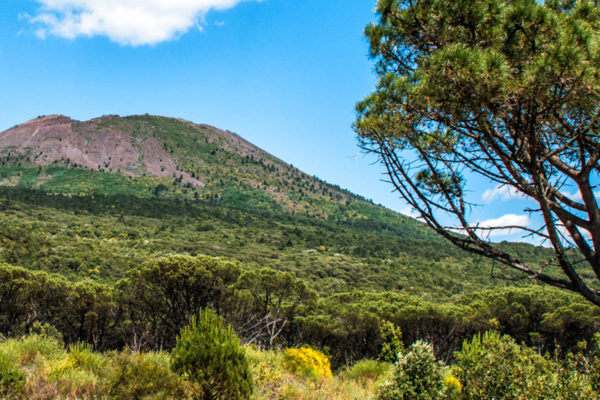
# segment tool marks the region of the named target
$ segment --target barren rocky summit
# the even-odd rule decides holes
[[[237,154],[242,157],[250,156],[272,163],[275,158],[235,134],[206,125],[199,125],[179,119],[146,116],[122,117],[112,115],[81,122],[62,115],[51,115],[36,118],[0,133],[0,157],[39,165],[64,164],[94,170],[117,172],[130,176],[152,175],[159,177],[174,177],[185,183],[190,183],[196,186],[205,186],[200,176],[192,176],[189,169],[183,169],[180,162],[169,148],[169,142],[164,140],[164,127],[148,123],[147,118],[159,119],[173,126],[182,135],[192,136],[193,140],[216,144],[224,150]],[[202,163],[200,156],[196,161]]]
[[[234,133],[209,126],[179,119],[147,115],[125,116],[108,115],[87,121],[78,121],[62,115],[41,116],[0,133],[0,178],[0,186],[42,189],[50,192],[89,193],[103,193],[114,194],[120,184],[123,192],[142,190],[147,195],[185,194],[186,198],[221,200],[248,207],[282,208],[289,211],[319,215],[325,215],[348,202],[356,195],[308,175],[261,149]],[[138,181],[135,190],[123,178]],[[326,211],[322,208],[325,203],[332,205]]]

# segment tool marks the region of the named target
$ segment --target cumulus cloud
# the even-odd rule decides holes
[[[532,223],[528,215],[507,214],[498,218],[485,220],[477,224],[478,227],[483,228],[500,228],[502,229],[481,229],[482,236],[486,236],[492,237],[505,235],[509,235],[513,233],[522,233],[523,231],[516,228],[502,228],[508,226],[529,228]]]
[[[199,22],[209,10],[231,8],[244,0],[36,0],[41,6],[38,12],[28,20],[37,27],[36,34],[44,39],[48,34],[71,39],[81,36],[105,36],[118,44],[135,46],[155,44],[173,39],[195,27],[200,28]]]
[[[581,193],[579,190],[574,191],[576,192],[570,193],[563,193],[564,195],[568,197],[572,200],[578,202],[582,202],[583,200]],[[600,199],[600,191],[596,191],[598,192],[594,192],[594,196],[598,199]]]
[[[415,219],[421,219],[421,215],[418,211],[413,208],[409,206],[407,206],[401,210],[400,209],[400,213],[408,217]]]
[[[490,203],[498,198],[505,201],[517,198],[521,198],[524,196],[514,188],[510,186],[506,185],[500,185],[492,189],[488,189],[484,192],[482,196],[482,200],[486,203]]]
[[[482,221],[478,221],[471,223],[471,228],[474,229],[476,234],[485,239],[510,235],[515,234],[521,234],[521,235],[530,233],[524,229],[531,229],[532,221],[529,216],[525,215],[510,214],[506,214],[501,217]],[[467,234],[466,230],[461,227],[449,228],[453,232],[466,235]],[[524,241],[523,237],[520,239],[512,237],[511,236],[510,241]],[[528,242],[532,240],[531,239],[524,240]]]

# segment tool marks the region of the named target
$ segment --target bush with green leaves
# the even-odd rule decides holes
[[[69,345],[69,357],[76,366],[84,370],[98,374],[105,368],[108,361],[106,357],[103,354],[94,352],[92,345],[87,343],[77,343]]]
[[[368,359],[364,359],[357,362],[349,368],[343,373],[344,377],[357,382],[362,385],[375,381],[388,372],[392,366],[391,363]]]
[[[600,333],[596,333],[592,338],[586,363],[588,367],[589,377],[592,390],[597,393],[600,393]]]
[[[25,373],[19,368],[15,364],[7,355],[0,351],[0,398],[5,399],[18,399],[24,390],[26,378]]]
[[[382,344],[381,351],[378,358],[381,361],[394,363],[398,358],[400,353],[405,351],[404,345],[402,341],[402,330],[394,324],[388,321],[384,321],[380,329],[380,333],[382,340]]]
[[[532,391],[543,386],[543,382],[538,382],[538,378],[544,375],[548,368],[546,360],[529,348],[521,346],[508,336],[502,336],[498,333],[491,331],[474,337],[469,341],[465,341],[461,350],[455,354],[454,374],[461,382],[463,386],[463,394],[467,399],[500,398],[506,399],[529,398],[540,398]]]
[[[379,389],[377,395],[376,400],[440,400],[445,398],[444,365],[435,358],[431,344],[422,341],[418,341],[409,347],[407,353],[401,356],[396,363],[389,378]]]
[[[518,399],[538,400],[598,399],[598,395],[593,392],[591,376],[577,367],[577,356],[570,354],[562,360],[544,357],[531,348],[519,345],[513,338],[492,331],[477,335],[471,340],[464,343],[461,351],[455,354],[455,361],[452,368],[454,374],[462,383],[462,397],[467,400],[500,398],[505,400]]]
[[[170,369],[168,357],[159,353],[124,353],[112,353],[111,358],[111,363],[108,375],[104,377],[102,391],[107,399],[119,400],[124,399],[163,400],[178,399],[192,399],[194,390],[191,384]]]
[[[64,344],[54,338],[41,336],[33,333],[32,335],[8,339],[2,343],[2,351],[11,356],[15,363],[22,367],[27,368],[43,362],[46,360],[57,358],[64,354]]]
[[[203,399],[248,399],[252,393],[253,385],[250,366],[244,350],[240,345],[240,341],[229,325],[211,310],[207,309],[200,312],[197,318],[193,317],[188,325],[183,328],[177,339],[177,343],[171,354],[172,358],[172,369],[198,384],[203,393]]]

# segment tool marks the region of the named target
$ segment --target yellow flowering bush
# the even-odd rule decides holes
[[[284,351],[284,366],[289,370],[295,373],[301,373],[314,378],[328,378],[332,377],[331,367],[330,362],[327,356],[321,352],[308,346],[298,348],[290,348]]]
[[[447,392],[451,394],[452,398],[457,397],[458,397],[462,390],[462,386],[458,378],[457,378],[452,375],[446,375],[444,379],[444,384],[446,388]]]
[[[48,378],[57,381],[61,379],[68,371],[76,368],[76,364],[74,360],[69,357],[59,359],[55,360],[51,360],[46,364],[45,373]]]

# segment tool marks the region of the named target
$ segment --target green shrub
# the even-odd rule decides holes
[[[365,359],[357,362],[344,373],[345,377],[355,381],[364,386],[366,383],[376,381],[390,370],[392,364],[375,360]]]
[[[152,353],[141,353],[135,354],[129,353],[114,353],[111,368],[104,380],[104,387],[102,391],[106,394],[107,398],[117,400],[130,399],[161,400],[191,398],[193,389],[189,383],[170,370],[168,363],[158,362]]]
[[[548,399],[555,398],[555,392],[556,386],[551,383],[557,381],[555,366],[531,349],[517,344],[511,337],[503,336],[496,332],[487,332],[482,335],[477,335],[470,341],[465,341],[461,351],[456,353],[453,368],[454,375],[460,380],[463,387],[462,394],[465,399]]]
[[[2,345],[2,349],[6,354],[10,354],[13,360],[20,366],[29,366],[50,359],[61,357],[65,352],[62,343],[54,338],[37,335],[34,334],[17,339],[10,339],[5,341]]]
[[[250,366],[244,350],[240,345],[239,339],[235,334],[230,326],[226,325],[224,321],[211,310],[204,310],[199,313],[198,318],[192,318],[188,326],[183,329],[177,339],[177,344],[171,353],[173,370],[187,377],[198,384],[204,394],[204,399],[246,399],[250,396],[253,386]]]
[[[105,368],[108,364],[108,358],[102,354],[98,353],[94,353],[91,345],[82,343],[71,345],[68,352],[48,360],[43,364],[43,375],[48,383],[54,385],[62,394],[69,398],[91,398],[98,390],[101,374],[106,374]]]
[[[47,387],[54,387],[60,394],[66,398],[90,398],[95,392],[98,378],[94,373],[78,368],[75,361],[70,356],[48,360],[42,366],[43,376]],[[40,389],[39,385],[38,387],[32,388],[34,391]]]
[[[11,359],[7,355],[0,351],[0,398],[5,399],[20,398],[24,390],[26,378],[24,371],[17,367]]]
[[[382,347],[378,359],[381,361],[389,362],[393,363],[398,359],[399,353],[403,353],[405,350],[402,340],[402,333],[399,327],[388,321],[385,321],[380,328],[380,332],[382,339]]]
[[[592,342],[592,346],[590,368],[590,381],[593,389],[596,393],[600,393],[600,333],[596,333],[593,338]]]
[[[591,364],[590,373],[590,379],[592,387],[592,388],[595,392],[600,393],[600,360],[599,358],[595,358],[592,365]]]
[[[284,355],[284,367],[292,372],[299,373],[314,379],[325,378],[332,377],[331,367],[330,362],[327,356],[321,352],[308,346],[305,346],[301,348],[290,348],[285,350]]]
[[[433,353],[431,345],[421,341],[416,341],[408,350],[408,352],[400,357],[394,366],[389,379],[379,388],[376,399],[381,400],[432,400],[443,399],[445,395],[444,370],[443,364],[437,361]]]
[[[99,353],[94,353],[92,345],[85,343],[77,343],[70,346],[69,351],[69,357],[78,368],[95,373],[100,373],[104,368],[107,362],[107,358]]]
[[[544,391],[554,394],[553,399],[568,400],[577,400],[581,399],[592,400],[598,400],[600,397],[600,392],[597,385],[598,371],[594,369],[597,361],[596,353],[598,348],[597,338],[595,337],[589,349],[587,341],[579,342],[577,351],[568,353],[565,357],[560,357],[557,350],[552,358],[548,357],[546,359],[551,366],[552,373],[550,377],[542,379],[550,387],[549,390]]]

